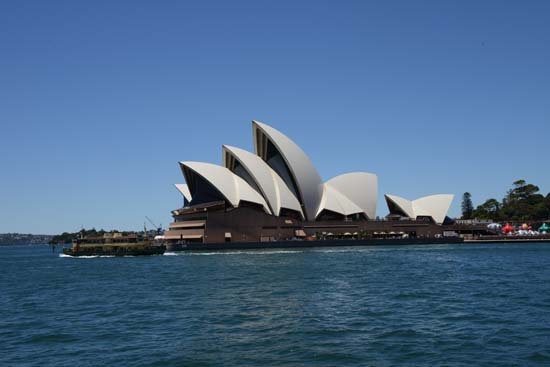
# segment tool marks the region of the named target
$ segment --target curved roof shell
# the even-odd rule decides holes
[[[300,147],[284,134],[268,125],[257,121],[253,121],[253,129],[255,153],[259,156],[278,173],[290,189],[295,195],[303,207],[307,220],[314,220],[318,210],[323,194],[323,185],[320,176],[311,161]]]
[[[195,191],[198,188],[191,182],[195,182],[193,175],[197,175],[206,181],[216,189],[221,196],[234,207],[238,207],[242,201],[245,201],[261,205],[266,213],[272,214],[264,198],[245,181],[240,177],[233,173],[227,168],[210,163],[185,161],[187,162],[179,162],[189,187],[190,194],[195,198]]]
[[[280,215],[281,209],[284,208],[296,211],[304,218],[300,203],[281,178],[269,165],[258,156],[245,150],[235,147],[223,145],[223,156],[224,166],[245,180],[253,187],[255,186],[263,196],[274,215]],[[240,164],[236,167],[236,162]]]
[[[323,195],[318,211],[316,215],[319,216],[323,210],[327,210],[346,216],[363,212],[363,210],[345,195],[335,188],[326,182],[323,186]]]
[[[345,196],[352,202],[361,209],[368,219],[374,219],[376,215],[378,192],[378,180],[375,174],[364,172],[353,172],[351,173],[343,174],[335,177],[327,181],[324,185],[329,185]]]
[[[410,218],[416,218],[412,203],[413,202],[409,200],[395,195],[385,194],[384,196],[386,200],[390,213],[395,214],[396,210],[402,211],[399,214],[406,216]]]
[[[192,197],[187,184],[174,184],[174,185],[176,188],[182,195],[187,202],[191,202],[192,201]]]
[[[431,216],[436,223],[443,223],[453,200],[455,195],[449,194],[438,194],[420,198],[413,201],[413,205],[415,212],[416,216]]]
[[[437,223],[443,223],[454,198],[454,194],[439,194],[422,197],[412,201],[403,198],[395,195],[390,195],[386,194],[385,198],[391,213],[395,213],[396,209],[400,211],[408,217],[415,219],[419,216],[427,216],[432,218]]]

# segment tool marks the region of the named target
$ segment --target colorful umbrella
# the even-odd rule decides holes
[[[502,228],[502,232],[506,234],[515,232],[515,229],[508,223]]]

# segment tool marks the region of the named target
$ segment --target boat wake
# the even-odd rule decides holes
[[[164,256],[202,256],[225,255],[266,255],[300,253],[305,252],[302,250],[260,250],[262,251],[254,250],[232,251],[223,250],[221,251],[208,252],[194,251],[169,252],[164,253]]]
[[[314,249],[310,250],[311,252],[324,253],[351,253],[349,252],[356,253],[372,252],[376,250],[374,250],[369,248],[343,248],[341,249]],[[376,249],[377,252],[380,249]]]
[[[64,258],[83,258],[87,259],[92,258],[111,258],[116,256],[104,255],[99,255],[81,256],[73,256],[61,253],[60,255],[59,253],[59,257]],[[132,256],[127,256],[130,257],[134,257]]]

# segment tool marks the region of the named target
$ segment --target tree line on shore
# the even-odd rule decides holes
[[[513,183],[513,187],[509,190],[504,198],[500,201],[494,198],[490,198],[474,209],[472,202],[472,195],[468,192],[463,193],[462,206],[462,219],[472,219],[502,221],[544,221],[550,219],[550,192],[545,196],[539,192],[540,190],[538,186],[528,183],[524,180],[518,180]]]

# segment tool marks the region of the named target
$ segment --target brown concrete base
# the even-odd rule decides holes
[[[438,238],[380,239],[354,240],[293,241],[262,242],[218,243],[198,243],[176,244],[178,243],[167,244],[167,252],[184,251],[202,251],[206,250],[211,251],[254,249],[288,249],[334,247],[378,246],[399,245],[422,245],[451,244],[462,243],[464,239],[457,237],[451,237],[447,238]]]

